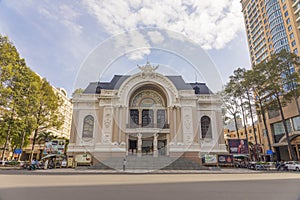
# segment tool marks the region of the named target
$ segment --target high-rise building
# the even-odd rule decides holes
[[[285,49],[300,56],[300,0],[241,0],[242,10],[244,17],[246,31],[248,42],[250,57],[252,66],[253,66],[269,58],[271,54],[280,52],[281,50]],[[283,124],[281,121],[281,117],[278,111],[268,111],[267,118],[267,127],[264,127],[261,122],[260,124],[262,133],[264,136],[263,141],[266,152],[269,149],[265,133],[267,128],[270,136],[273,151],[275,151],[275,159],[282,159],[286,160],[290,158],[284,131]],[[300,133],[300,116],[297,110],[295,102],[290,103],[284,107],[284,114],[286,118],[292,145],[299,160],[300,158]],[[300,69],[291,69],[295,71]]]
[[[72,114],[73,108],[72,110],[72,105],[71,100],[67,97],[67,93],[65,89],[61,88],[56,88],[52,86],[54,91],[62,100],[62,104],[59,108],[58,110],[64,117],[64,122],[60,129],[59,130],[55,129],[48,130],[50,131],[56,136],[60,138],[64,138],[69,139],[70,137],[71,128]]]

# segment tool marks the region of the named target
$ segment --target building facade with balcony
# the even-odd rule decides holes
[[[175,157],[188,157],[200,160],[201,153],[226,153],[222,123],[221,105],[218,96],[214,95],[204,83],[186,83],[181,76],[166,76],[155,71],[158,67],[151,66],[148,61],[145,66],[139,67],[141,71],[136,74],[128,76],[116,76],[109,82],[91,82],[82,94],[75,95],[72,100],[73,104],[73,115],[70,144],[69,143],[68,154],[76,157],[76,154],[89,153],[92,157],[94,163],[108,157],[119,157],[134,156],[141,157],[146,155],[156,157],[162,156]]]

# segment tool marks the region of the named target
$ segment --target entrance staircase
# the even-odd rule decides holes
[[[208,168],[188,159],[180,157],[181,158],[173,158],[165,156],[154,157],[152,156],[144,156],[140,157],[132,156],[127,156],[126,159],[126,170],[132,171],[139,170],[151,171],[162,170],[197,170],[208,169]],[[104,169],[119,170],[123,170],[123,159],[125,158],[109,158],[101,162],[97,163],[90,167],[92,169]]]

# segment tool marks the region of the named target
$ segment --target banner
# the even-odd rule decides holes
[[[65,148],[65,140],[61,139],[55,139],[57,140],[53,140],[49,142],[46,142],[45,144],[44,155],[51,154],[64,154]]]
[[[229,149],[229,153],[234,154],[247,154],[249,153],[248,144],[247,140],[245,139],[229,139],[228,142]]]
[[[233,155],[218,155],[218,163],[221,164],[233,164]]]
[[[215,154],[205,154],[204,159],[204,163],[207,164],[216,164],[217,162],[217,155]]]

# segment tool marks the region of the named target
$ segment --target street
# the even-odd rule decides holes
[[[46,200],[61,199],[65,200],[86,199],[92,200],[95,199],[120,199],[124,200],[139,199],[147,200],[160,199],[207,199],[205,200],[214,199],[272,199],[297,200],[300,196],[300,174],[294,173],[239,174],[142,174],[130,175],[120,174],[68,175],[53,175],[49,174],[46,176],[40,174],[33,173],[20,175],[14,174],[0,175],[0,200],[10,200],[19,199],[26,200],[39,199]]]

